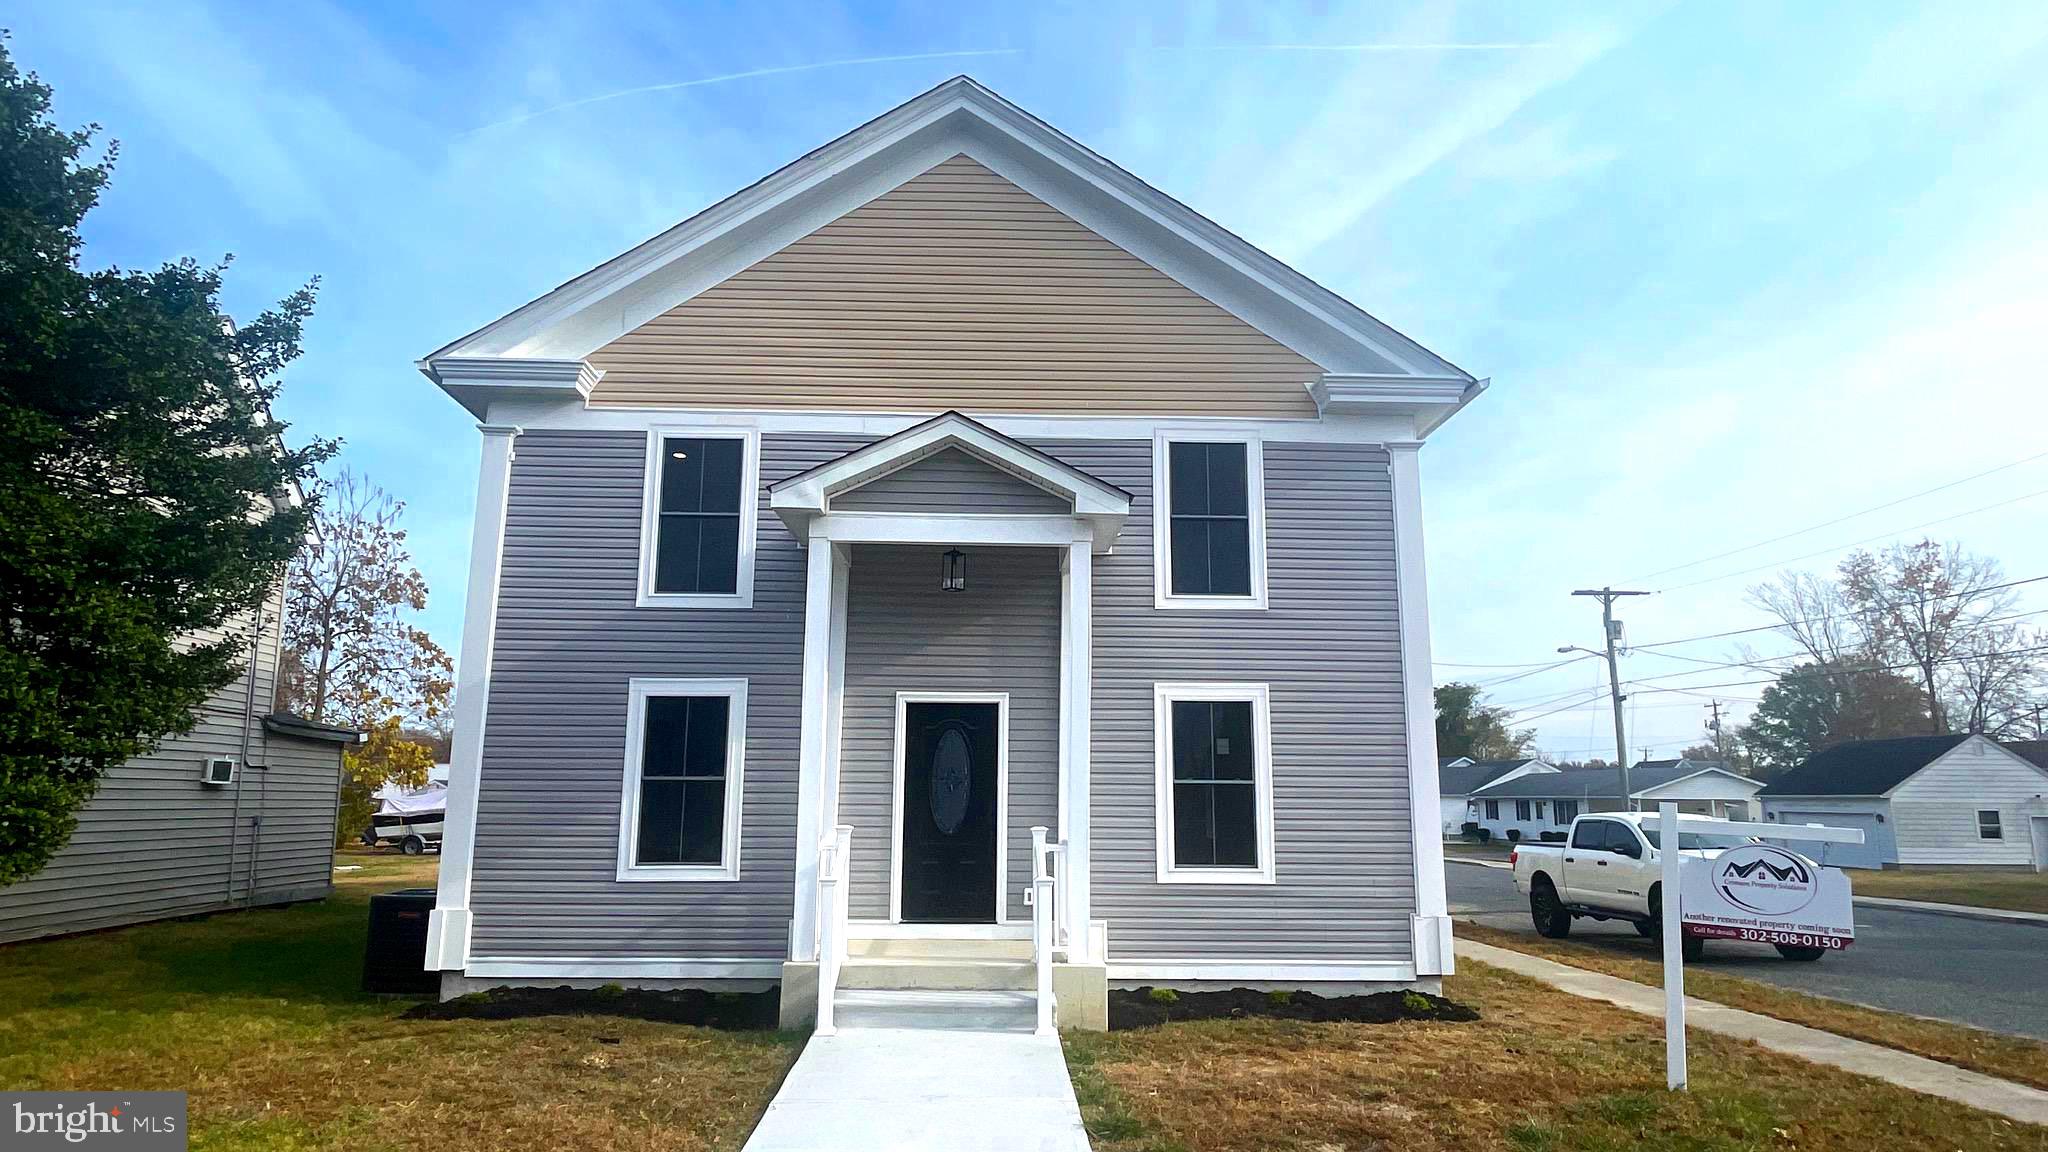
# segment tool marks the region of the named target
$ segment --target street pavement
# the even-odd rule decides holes
[[[2048,926],[1987,921],[1858,905],[1856,912],[1856,941],[1849,949],[1807,964],[1785,961],[1769,946],[1711,940],[1698,967],[1866,1005],[2048,1040]],[[1517,893],[1510,871],[1450,862],[1445,865],[1451,914],[1492,927],[1534,935],[1526,898]],[[1594,941],[1631,955],[1656,958],[1657,950],[1625,921],[1574,920],[1571,938]]]

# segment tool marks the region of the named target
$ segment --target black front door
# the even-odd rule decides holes
[[[906,703],[902,823],[901,912],[904,922],[947,923],[990,923],[995,920],[998,816],[998,704],[949,703]]]

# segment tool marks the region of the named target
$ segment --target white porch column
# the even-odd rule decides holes
[[[1396,542],[1398,597],[1409,772],[1411,837],[1416,901],[1412,927],[1415,969],[1418,976],[1449,974],[1453,971],[1450,920],[1448,916],[1438,786],[1438,768],[1419,461],[1420,441],[1393,441],[1384,445],[1389,452]]]
[[[461,971],[467,964],[471,931],[470,895],[481,763],[502,555],[503,533],[514,441],[522,430],[516,425],[482,424],[482,452],[473,524],[469,575],[454,701],[454,734],[436,906],[430,915],[425,967],[430,970]]]
[[[1069,962],[1100,963],[1104,958],[1091,956],[1090,765],[1092,669],[1092,544],[1085,538],[1068,545],[1063,566],[1062,603],[1062,786],[1059,836],[1067,841],[1067,903],[1059,910],[1070,945]]]
[[[818,959],[819,847],[824,828],[832,824],[827,814],[836,811],[836,766],[833,745],[837,733],[834,664],[835,639],[843,645],[843,627],[835,628],[835,618],[844,604],[844,568],[831,541],[813,537],[808,544],[800,723],[800,749],[794,887],[794,907],[790,935],[790,960],[802,962]]]

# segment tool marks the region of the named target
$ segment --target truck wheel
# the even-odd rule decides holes
[[[1640,935],[1650,939],[1661,941],[1662,927],[1661,884],[1652,886],[1648,901],[1650,920],[1635,924]],[[1681,932],[1681,960],[1688,963],[1701,960],[1704,950],[1704,938]]]
[[[400,850],[403,855],[410,856],[420,856],[424,851],[425,845],[423,840],[415,835],[409,835],[400,842]]]
[[[1558,897],[1550,880],[1546,877],[1539,875],[1532,884],[1530,900],[1532,920],[1540,936],[1552,939],[1562,939],[1569,936],[1571,927],[1571,914]]]
[[[1774,945],[1779,954],[1786,960],[1798,962],[1810,962],[1819,960],[1825,953],[1826,949],[1818,947],[1799,946],[1782,944]]]
[[[1644,938],[1655,938],[1659,930],[1651,922],[1645,921],[1634,921],[1633,925],[1638,935]]]

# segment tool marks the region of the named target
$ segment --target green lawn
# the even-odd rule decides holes
[[[1858,895],[1915,900],[2042,913],[2048,913],[2048,873],[1948,869],[1875,871],[1849,869],[1852,891]]]
[[[1706,1033],[1689,1038],[1691,1091],[1673,1094],[1664,1089],[1661,1023],[1582,999],[1461,958],[1459,975],[1444,980],[1444,994],[1481,1012],[1476,1023],[1314,1024],[1263,1020],[1208,1021],[1105,1034],[1070,1034],[1065,1038],[1070,1070],[1096,1152],[1248,1152],[1252,1150],[1440,1152],[1503,1148],[1531,1152],[1675,1150],[1697,1152],[1867,1152],[1872,1149],[1935,1149],[1958,1152],[2048,1149],[2048,1131]]]
[[[357,991],[370,893],[431,883],[437,859],[346,853],[341,862],[365,867],[337,876],[337,896],[317,904],[239,912],[0,949],[0,1086],[9,1089],[179,1089],[189,1091],[193,1149],[429,1149],[440,1152],[492,1149],[728,1149],[740,1146],[800,1045],[800,1037],[765,1032],[740,1034],[614,1018],[564,1017],[507,1021],[411,1021],[401,1018],[411,1001],[369,998]]]

